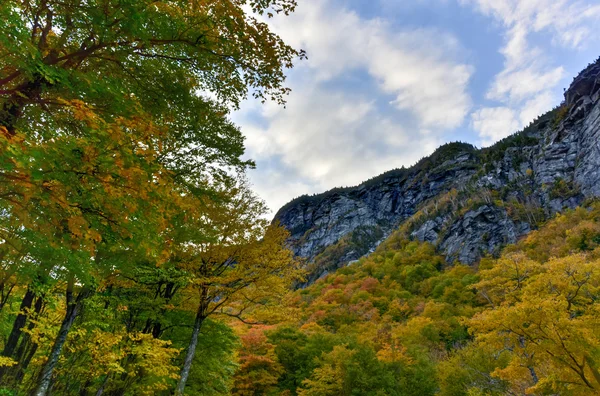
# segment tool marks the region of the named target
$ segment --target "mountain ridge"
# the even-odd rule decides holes
[[[453,142],[439,147],[432,155],[423,158],[412,167],[391,170],[353,187],[337,188],[312,196],[301,196],[283,206],[274,217],[291,232],[290,246],[296,255],[306,257],[310,283],[322,275],[373,250],[379,243],[402,225],[408,237],[432,243],[450,260],[474,265],[483,255],[497,253],[502,246],[512,243],[555,213],[579,205],[587,198],[600,196],[600,99],[600,57],[576,76],[564,95],[565,99],[562,104],[541,116],[524,129],[487,148],[478,149],[467,143]]]

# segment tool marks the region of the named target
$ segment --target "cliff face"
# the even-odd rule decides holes
[[[418,165],[408,170],[403,169],[389,172],[354,188],[339,189],[311,197],[302,197],[292,202],[278,212],[276,217],[292,234],[293,247],[296,254],[308,258],[314,258],[320,250],[336,242],[343,236],[357,229],[367,230],[374,235],[383,236],[393,229],[403,220],[413,215],[419,204],[451,188],[454,183],[468,180],[473,174],[476,168],[475,150],[472,146],[463,144],[452,144],[447,146],[457,155],[454,159],[437,158],[435,154]],[[367,252],[348,252],[347,259],[352,260]],[[425,171],[425,163],[430,164],[437,160],[437,166]]]
[[[441,147],[433,154],[410,168],[391,171],[352,188],[337,189],[311,197],[300,197],[280,209],[275,218],[291,232],[290,244],[295,253],[310,260],[311,280],[327,271],[366,254],[395,229],[402,227],[409,237],[431,242],[452,261],[457,260],[469,264],[476,262],[483,254],[496,252],[502,245],[515,242],[539,223],[556,212],[579,205],[587,198],[600,196],[600,59],[576,76],[567,92],[563,105],[542,116],[523,131],[501,141],[489,148],[478,150],[468,144],[452,143]]]

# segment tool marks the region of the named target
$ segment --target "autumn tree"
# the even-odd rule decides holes
[[[511,358],[506,368],[497,368],[492,374],[515,385],[520,384],[528,392],[566,392],[583,395],[597,392],[600,387],[600,378],[598,362],[600,342],[597,336],[600,325],[597,302],[600,291],[600,263],[581,254],[575,254],[563,258],[551,260],[529,277],[512,277],[512,284],[507,285],[513,292],[502,299],[491,309],[475,316],[469,323],[479,342],[491,346],[497,350],[509,350]],[[497,280],[486,277],[492,272],[486,272],[478,288]]]
[[[64,285],[65,315],[47,363],[40,373],[37,394],[46,394],[53,371],[69,332],[87,296],[93,294],[98,279],[128,263],[113,253],[132,250],[159,262],[163,253],[156,250],[157,241],[184,194],[202,191],[203,182],[229,167],[243,168],[251,164],[240,159],[244,145],[240,132],[226,119],[227,106],[237,106],[250,90],[256,97],[282,102],[286,92],[284,71],[301,53],[284,44],[256,14],[288,13],[296,6],[292,0],[209,2],[95,1],[91,2],[42,0],[34,1],[9,0],[0,5],[0,93],[0,206],[2,210],[2,249],[7,251],[2,264],[2,300],[14,289],[14,280],[31,285],[41,280]],[[17,316],[3,355],[12,355],[27,320],[28,312],[40,295],[33,286],[24,293],[22,308]],[[201,97],[206,90],[214,93],[222,104],[215,104]]]
[[[216,197],[198,200],[203,208],[199,217],[194,218],[194,212],[184,213],[180,223],[174,222],[172,238],[172,261],[178,263],[178,267],[190,274],[190,281],[186,291],[190,296],[195,316],[194,325],[175,394],[182,395],[190,372],[202,323],[210,316],[219,315],[244,320],[247,310],[258,305],[268,305],[288,292],[291,283],[302,278],[291,252],[284,246],[289,233],[275,224],[271,225],[263,218],[266,208],[248,187],[244,180],[232,180],[231,184],[224,186]]]
[[[282,365],[277,361],[277,357],[274,350],[274,345],[268,342],[267,338],[262,329],[256,327],[241,336],[241,346],[239,362],[240,366],[237,372],[233,389],[232,394],[236,396],[250,396],[267,394],[276,390],[276,386],[280,375],[284,372]]]
[[[155,161],[158,151],[154,140],[162,133],[154,125],[139,118],[117,120],[105,122],[83,103],[77,101],[63,104],[64,118],[57,116],[56,121],[70,120],[72,130],[76,130],[81,134],[58,136],[45,142],[27,141],[19,151],[2,152],[2,157],[8,165],[4,174],[14,181],[8,188],[19,189],[6,208],[6,220],[22,224],[17,233],[9,236],[26,254],[29,265],[11,269],[30,285],[24,297],[21,312],[15,320],[10,338],[3,351],[5,356],[12,356],[25,322],[26,310],[31,307],[35,296],[34,283],[65,285],[66,311],[62,328],[57,337],[56,346],[47,362],[48,372],[42,376],[47,379],[56,363],[67,334],[80,309],[82,300],[93,292],[96,280],[126,262],[99,253],[104,250],[134,249],[142,254],[156,255],[153,241],[159,233],[166,214],[172,211],[177,192],[169,187],[170,178],[164,167]]]
[[[55,99],[81,99],[91,106],[102,107],[107,118],[130,112],[129,99],[135,97],[141,100],[144,110],[156,117],[168,115],[177,118],[177,110],[190,108],[197,101],[197,90],[213,91],[222,99],[235,105],[252,89],[254,96],[282,100],[287,91],[283,84],[285,77],[283,69],[291,66],[294,58],[301,53],[288,46],[263,23],[246,10],[251,9],[254,14],[290,13],[295,7],[294,0],[187,1],[166,2],[101,0],[92,2],[41,0],[28,1],[10,0],[3,3],[0,12],[3,22],[0,33],[2,115],[0,124],[12,135],[27,125],[23,121],[42,113],[49,114],[59,105]]]

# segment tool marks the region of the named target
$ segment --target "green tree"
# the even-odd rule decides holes
[[[100,278],[129,263],[114,252],[135,250],[140,257],[160,262],[165,253],[155,248],[164,228],[186,194],[201,192],[207,179],[224,177],[223,167],[243,168],[251,164],[241,160],[244,139],[226,118],[226,106],[236,106],[250,91],[257,97],[282,102],[286,92],[284,71],[300,53],[285,44],[253,15],[291,12],[296,4],[292,0],[254,1],[183,1],[167,2],[104,0],[90,2],[42,0],[32,1],[10,0],[0,5],[0,17],[4,22],[0,28],[0,204],[3,214],[2,238],[9,253],[3,262],[1,287],[4,297],[6,282],[16,277],[28,285],[43,279],[65,285],[65,314],[51,353],[39,377],[37,395],[46,394],[53,372],[69,332],[87,296],[93,293]],[[24,296],[22,309],[13,326],[13,336],[4,355],[11,355],[25,325],[28,312],[37,296],[32,286]],[[204,91],[214,92],[223,105],[211,104],[198,93]],[[32,265],[17,264],[25,255]]]
[[[185,291],[190,294],[191,308],[195,313],[194,326],[176,390],[176,395],[182,395],[194,358],[200,330],[205,319],[213,315],[223,315],[243,320],[248,310],[259,305],[266,307],[279,305],[273,303],[287,293],[293,282],[301,279],[302,274],[290,251],[284,246],[289,233],[277,224],[269,225],[263,217],[267,209],[248,187],[243,179],[223,188],[216,199],[203,199],[198,202],[205,207],[195,219],[193,212],[183,214],[185,220],[174,225],[172,239],[172,260],[190,275],[190,281]]]

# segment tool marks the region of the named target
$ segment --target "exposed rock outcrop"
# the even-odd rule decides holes
[[[297,255],[312,259],[326,247],[338,242],[342,237],[357,229],[365,226],[378,228],[384,235],[396,228],[401,221],[410,217],[416,212],[418,205],[427,200],[453,188],[455,183],[465,182],[472,177],[477,168],[477,159],[473,154],[476,150],[472,145],[459,143],[452,143],[442,147],[430,157],[424,159],[410,169],[393,170],[353,188],[337,189],[313,197],[303,196],[280,209],[276,217],[291,233],[292,246]],[[345,258],[351,260],[360,257],[372,247],[372,243],[365,251],[359,251]]]
[[[463,143],[447,144],[409,169],[393,170],[353,188],[336,189],[319,195],[300,197],[281,208],[276,217],[291,233],[290,243],[295,253],[314,263],[324,256],[327,262],[311,266],[311,280],[326,271],[368,253],[387,235],[402,225],[408,236],[433,243],[451,260],[474,264],[483,254],[497,252],[503,245],[514,242],[552,214],[579,205],[587,198],[600,196],[600,59],[579,74],[565,93],[565,101],[561,106],[542,116],[523,131],[501,141],[492,147],[480,150]]]

